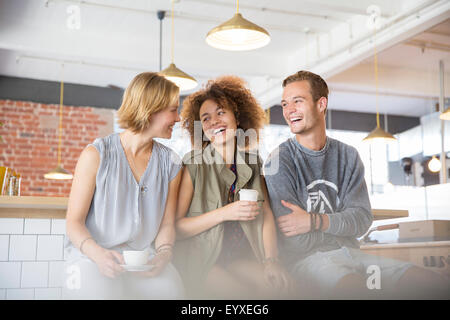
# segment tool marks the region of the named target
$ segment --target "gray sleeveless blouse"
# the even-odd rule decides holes
[[[134,177],[121,144],[119,134],[115,133],[105,137],[96,139],[92,144],[98,151],[100,155],[100,162],[96,178],[96,186],[86,221],[86,225],[92,236],[100,246],[109,249],[125,246],[134,250],[142,250],[150,246],[157,235],[164,213],[168,191],[169,183],[177,174],[181,167],[181,159],[173,150],[154,140],[152,153],[144,173],[138,184]],[[66,249],[69,249],[68,256],[75,257],[79,252],[66,237]]]

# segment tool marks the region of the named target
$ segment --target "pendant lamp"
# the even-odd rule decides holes
[[[439,159],[434,155],[433,155],[431,160],[428,163],[428,168],[431,172],[436,173],[440,171],[441,167],[441,163]]]
[[[270,35],[265,29],[247,20],[239,13],[239,0],[237,0],[237,9],[235,15],[229,20],[216,27],[209,31],[206,37],[206,41],[210,46],[219,49],[234,51],[239,51],[252,50],[266,46],[270,41]]]
[[[172,24],[171,49],[171,62],[169,66],[165,69],[160,72],[165,78],[175,83],[179,87],[181,91],[189,90],[195,88],[197,85],[197,81],[191,76],[187,74],[175,66],[174,61],[174,10],[173,8],[174,4],[174,0],[172,0],[171,20]]]
[[[375,129],[368,134],[362,141],[368,142],[372,142],[376,140],[380,140],[386,142],[397,140],[393,135],[387,132],[380,127],[380,123],[379,104],[378,102],[379,98],[378,72],[378,63],[376,47],[375,42],[375,36],[374,39],[374,69],[375,73],[376,91],[376,117],[377,125]],[[376,37],[376,27],[374,27],[375,33]]]
[[[73,175],[61,166],[61,151],[62,129],[63,101],[64,87],[64,83],[65,82],[61,81],[60,88],[60,96],[59,119],[59,123],[58,146],[58,158],[57,167],[52,170],[44,175],[44,179],[57,180],[69,180],[73,178]]]
[[[440,119],[443,120],[450,120],[450,108],[446,109],[441,115],[440,113]]]

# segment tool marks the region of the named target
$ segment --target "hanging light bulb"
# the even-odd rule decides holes
[[[428,163],[428,168],[431,172],[436,173],[440,171],[441,167],[441,163],[439,159],[434,155],[433,155],[431,160]]]
[[[236,14],[229,20],[216,27],[209,31],[206,37],[206,42],[211,46],[218,49],[237,51],[251,50],[266,46],[270,41],[270,35],[265,29],[245,19],[239,12],[239,0],[237,0],[237,7]]]
[[[440,119],[443,120],[450,120],[450,108],[446,109],[441,115],[440,113]]]
[[[378,63],[377,52],[375,43],[376,29],[376,25],[374,25],[375,34],[374,35],[374,69],[375,73],[376,91],[376,118],[377,124],[376,128],[367,135],[362,141],[368,142],[372,142],[376,140],[386,142],[394,141],[397,139],[393,135],[387,132],[380,127],[379,102],[378,104],[379,99],[379,95],[378,72]]]
[[[171,19],[172,24],[171,49],[171,62],[169,66],[165,69],[160,72],[164,77],[170,81],[174,82],[180,89],[180,91],[190,90],[197,86],[197,81],[191,76],[187,74],[175,66],[174,61],[174,4],[174,0],[172,0]]]
[[[395,191],[395,187],[389,180],[384,186],[384,193],[391,193]]]
[[[73,178],[73,175],[61,166],[61,150],[62,128],[62,119],[63,103],[64,87],[64,83],[65,82],[61,81],[60,88],[60,98],[59,119],[59,123],[58,146],[58,158],[57,167],[44,175],[44,179],[59,180],[69,180]]]

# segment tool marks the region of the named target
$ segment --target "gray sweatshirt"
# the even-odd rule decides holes
[[[292,212],[281,204],[281,199],[299,206],[308,212],[312,212],[329,215],[329,228],[323,232],[311,232],[291,237],[286,237],[279,231],[280,256],[289,264],[305,257],[317,251],[327,251],[337,249],[343,246],[359,248],[356,238],[362,236],[369,228],[373,220],[367,188],[364,178],[364,167],[357,150],[353,147],[328,137],[326,144],[322,150],[316,151],[301,146],[293,136],[283,143],[270,154],[264,166],[265,177],[273,212],[276,218]]]

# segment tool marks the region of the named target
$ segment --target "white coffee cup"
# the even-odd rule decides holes
[[[249,201],[257,201],[258,197],[258,191],[253,189],[241,189],[239,192],[239,198],[240,200]]]
[[[123,257],[125,261],[125,264],[128,265],[137,266],[144,265],[148,262],[149,252],[148,250],[139,251],[129,250],[125,250],[127,251],[123,251]]]

